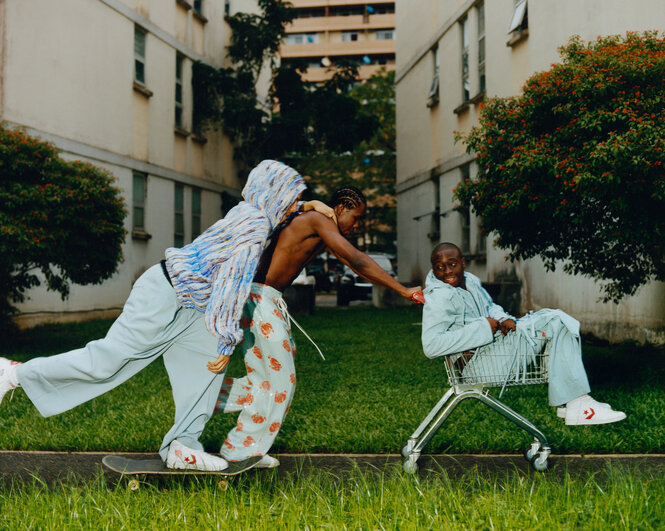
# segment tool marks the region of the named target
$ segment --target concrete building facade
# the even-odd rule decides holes
[[[296,18],[286,29],[287,34],[279,53],[283,61],[305,61],[308,66],[304,79],[310,82],[322,82],[331,76],[329,68],[343,58],[359,63],[359,76],[361,80],[367,79],[383,67],[387,70],[395,70],[395,1],[379,0],[369,3],[352,0],[290,0],[297,12]]]
[[[1,0],[0,5],[0,117],[9,124],[24,127],[28,133],[54,143],[65,158],[85,160],[111,171],[124,194],[128,213],[125,223],[128,234],[123,249],[124,259],[114,276],[99,286],[72,286],[70,298],[63,302],[57,294],[38,287],[29,292],[30,299],[20,306],[19,324],[25,326],[46,321],[76,320],[87,317],[117,315],[135,281],[142,272],[163,258],[165,248],[186,244],[225,213],[239,196],[241,185],[234,167],[232,146],[220,132],[206,132],[204,137],[192,122],[191,66],[198,60],[217,67],[222,66],[231,30],[223,19],[232,7],[229,0],[26,0]],[[243,2],[242,11],[257,11],[257,3]]]
[[[469,269],[500,293],[513,295],[511,310],[518,311],[551,307],[563,309],[582,321],[583,331],[614,341],[627,339],[665,343],[665,284],[654,282],[617,304],[602,304],[600,286],[588,279],[557,272],[547,272],[539,259],[509,263],[505,252],[491,246],[492,234],[487,238],[480,235],[474,214],[460,209],[453,198],[453,190],[460,181],[477,173],[473,154],[467,154],[463,145],[454,141],[455,131],[466,132],[477,122],[480,104],[485,97],[517,95],[529,76],[559,61],[557,49],[575,35],[591,41],[599,35],[623,34],[627,31],[661,30],[665,25],[665,11],[660,0],[589,0],[584,2],[536,0],[416,0],[399,4],[396,15],[397,54],[396,83],[398,234],[399,280],[423,282],[428,271],[431,248],[440,241],[453,241],[460,245],[469,258]]]

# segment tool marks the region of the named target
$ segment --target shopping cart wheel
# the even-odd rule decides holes
[[[541,448],[541,442],[536,439],[530,446],[526,448],[523,454],[526,460],[530,462],[534,456],[538,454]]]
[[[542,472],[546,471],[548,468],[548,454],[535,453],[537,454],[533,455],[530,461],[532,467],[535,471]]]
[[[408,458],[404,461],[404,471],[410,474],[415,474],[418,470],[418,465],[416,461]]]

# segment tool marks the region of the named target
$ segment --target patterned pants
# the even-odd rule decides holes
[[[236,427],[231,430],[220,451],[221,455],[229,461],[240,461],[252,456],[265,455],[273,444],[289,408],[295,389],[295,345],[291,337],[288,316],[278,308],[281,293],[270,286],[253,283],[250,296],[243,310],[243,316],[240,323],[244,331],[244,339],[241,347],[243,351],[247,375],[241,378],[225,378],[214,413],[240,412]]]

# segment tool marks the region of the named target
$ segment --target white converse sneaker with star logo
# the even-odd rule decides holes
[[[615,411],[603,404],[596,401],[587,395],[573,400],[567,404],[566,408],[565,425],[595,425],[611,423],[620,421],[626,418],[626,414],[620,411]]]
[[[186,470],[211,471],[220,471],[225,470],[228,466],[228,462],[223,458],[209,454],[203,451],[195,450],[187,447],[175,439],[170,444],[166,462],[166,466],[173,469]]]

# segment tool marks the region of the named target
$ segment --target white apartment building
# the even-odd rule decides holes
[[[41,322],[117,315],[138,275],[163,258],[165,248],[186,244],[225,213],[240,197],[241,184],[234,167],[231,143],[219,132],[198,133],[192,121],[192,63],[201,61],[217,67],[222,66],[231,30],[223,17],[233,9],[258,12],[256,1],[202,0],[4,0],[0,2],[0,117],[10,124],[24,127],[28,133],[53,143],[64,151],[62,157],[85,160],[111,171],[124,194],[128,213],[125,224],[128,234],[123,248],[124,260],[113,277],[97,287],[72,285],[69,299],[63,302],[58,294],[38,287],[29,292],[30,299],[20,306],[19,325],[26,326]]]
[[[463,145],[454,143],[454,131],[467,132],[477,122],[480,103],[484,97],[517,95],[528,77],[559,60],[557,49],[576,34],[589,41],[600,35],[623,34],[627,31],[661,30],[665,29],[665,9],[661,0],[560,0],[412,0],[398,3],[396,13],[397,58],[396,81],[398,232],[398,264],[400,280],[423,282],[428,270],[431,248],[440,241],[452,241],[460,245],[470,259],[468,269],[497,291],[514,292],[516,311],[553,307],[563,309],[581,321],[583,330],[613,341],[627,339],[665,343],[665,285],[654,282],[617,304],[602,304],[599,285],[590,280],[560,272],[548,273],[539,259],[509,263],[505,252],[492,247],[491,239],[480,236],[473,214],[456,209],[452,190],[464,177],[476,175],[474,156],[466,153]]]
[[[297,12],[293,22],[286,27],[286,36],[279,53],[283,62],[298,61],[307,63],[307,70],[303,78],[309,82],[323,82],[332,76],[330,68],[343,58],[358,63],[358,75],[361,80],[366,80],[381,69],[395,70],[395,0],[378,0],[367,2],[356,0],[289,0]]]

